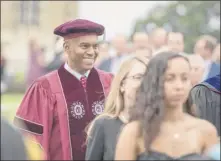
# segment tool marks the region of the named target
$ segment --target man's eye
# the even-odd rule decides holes
[[[90,46],[86,45],[81,46],[84,48],[88,48]]]
[[[88,44],[81,44],[80,47],[84,49],[89,48],[91,46]]]

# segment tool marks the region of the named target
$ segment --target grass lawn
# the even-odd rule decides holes
[[[14,117],[16,110],[22,99],[24,94],[18,94],[15,93],[11,94],[2,94],[1,97],[1,116],[5,117],[7,120],[12,121]]]

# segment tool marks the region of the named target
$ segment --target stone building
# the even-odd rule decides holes
[[[27,43],[30,37],[34,37],[43,45],[49,47],[51,46],[55,38],[53,34],[53,29],[58,25],[66,21],[77,17],[78,9],[78,1],[1,1],[1,45],[3,49],[1,53],[7,58],[8,62],[8,70],[15,72],[24,72],[27,67]]]

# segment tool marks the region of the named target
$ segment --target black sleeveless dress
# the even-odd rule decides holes
[[[171,157],[164,153],[152,151],[151,150],[148,154],[144,153],[140,154],[137,159],[137,161],[146,160],[212,160],[211,158],[204,156],[194,153],[189,154],[185,155],[182,156],[177,158]]]

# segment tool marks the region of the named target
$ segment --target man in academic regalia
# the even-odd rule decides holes
[[[34,136],[38,143],[42,148],[45,154],[45,159],[50,160],[84,160],[85,150],[85,128],[94,117],[102,112],[105,98],[107,96],[112,79],[112,74],[94,68],[94,63],[98,53],[98,36],[104,34],[104,28],[102,25],[87,20],[79,19],[67,22],[59,26],[54,30],[54,34],[64,37],[64,51],[67,55],[67,62],[58,69],[36,80],[27,91],[17,112],[13,123],[24,131]],[[21,122],[26,125],[26,128],[20,127],[19,126]]]
[[[200,116],[201,118],[209,121],[214,124],[215,128],[216,127],[219,134],[220,135],[220,91],[220,74],[208,79],[201,83],[194,86],[190,93],[190,101],[197,106],[198,109],[199,107]]]

